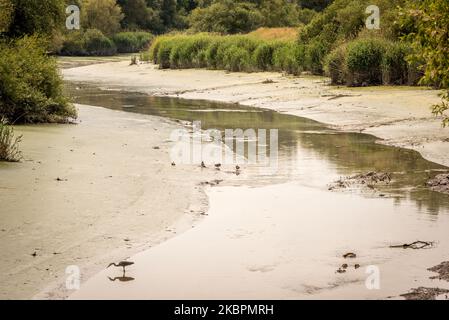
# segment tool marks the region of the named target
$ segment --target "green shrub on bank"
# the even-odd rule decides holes
[[[93,30],[88,30],[84,33],[85,45],[86,50],[89,55],[100,56],[106,56],[113,55],[117,53],[117,49],[113,41],[107,37],[99,30],[91,29]]]
[[[347,51],[347,46],[346,44],[337,48],[330,53],[326,58],[324,64],[325,72],[331,79],[332,84],[339,85],[343,85],[347,83],[348,79],[348,72],[346,63]]]
[[[325,68],[326,74],[330,77],[333,84],[341,84],[358,86],[363,85],[368,85],[389,84],[393,85],[416,84],[420,76],[417,65],[412,65],[406,60],[411,51],[410,46],[404,43],[390,41],[380,38],[362,38],[342,45],[333,50],[325,59]]]
[[[13,127],[9,126],[6,120],[0,117],[0,161],[17,162],[22,158],[21,153],[17,145],[21,142],[22,136],[15,137]]]
[[[273,69],[274,62],[273,61],[273,55],[275,50],[278,43],[276,42],[265,42],[267,43],[262,43],[258,45],[258,46],[255,50],[253,56],[253,62],[255,66],[258,70],[267,71],[269,71]]]
[[[246,71],[244,72],[275,70],[296,74],[303,70],[302,64],[304,60],[304,47],[298,45],[293,41],[270,41],[242,35],[227,36],[223,36],[208,34],[199,34],[195,35],[183,35],[165,36],[157,37],[152,44],[149,51],[149,55],[155,64],[159,64],[160,68],[198,68],[221,69],[232,71]]]
[[[320,40],[316,39],[307,45],[298,44],[294,41],[266,40],[246,35],[233,35],[223,36],[203,33],[194,35],[181,34],[177,35],[167,35],[155,38],[149,50],[149,55],[155,64],[159,64],[161,68],[203,68],[250,72],[257,71],[277,71],[297,75],[304,71],[320,74],[324,72],[331,77],[333,84],[345,84],[354,86],[386,84],[399,84],[416,83],[418,73],[416,67],[412,68],[406,59],[411,49],[407,45],[397,42],[387,40],[376,34],[362,35],[354,40],[346,42],[328,53],[330,46],[324,38]]]
[[[382,69],[383,57],[387,47],[387,43],[380,39],[360,39],[349,43],[347,51],[346,63],[348,70],[348,84],[353,85],[366,85],[373,84],[375,85],[382,84]]]
[[[243,48],[236,45],[232,45],[224,51],[223,65],[226,70],[237,72],[242,71],[249,71],[251,68],[251,56],[249,52]]]
[[[94,29],[87,29],[89,30],[70,33],[63,42],[63,46],[60,53],[63,55],[75,56],[109,56],[113,55],[117,53],[117,48],[112,40],[105,36],[101,31]]]
[[[298,75],[304,70],[305,56],[305,47],[292,42],[286,42],[288,43],[279,44],[274,51],[273,58],[274,70],[279,71],[283,71],[290,74]]]
[[[395,21],[399,14],[399,7],[403,6],[406,0],[335,0],[321,12],[317,13],[307,25],[299,30],[298,38],[298,42],[308,47],[308,55],[307,69],[316,74],[322,74],[324,67],[325,57],[333,50],[337,48],[339,44],[357,39],[361,33],[370,33],[389,40],[398,40],[402,30]],[[365,22],[369,15],[364,12],[369,5],[375,5],[380,8],[381,16],[381,30],[366,30]]]
[[[121,32],[112,36],[111,40],[113,41],[117,49],[117,53],[134,53],[147,48],[151,42],[153,38],[153,34],[146,32]]]
[[[412,67],[407,60],[408,54],[409,56],[412,52],[411,46],[406,43],[395,42],[388,45],[384,54],[382,63],[383,81],[384,84],[402,85],[408,84],[411,85],[417,83],[419,77],[419,73],[417,71],[417,67]]]
[[[46,51],[46,44],[35,37],[25,37],[14,41],[0,42],[0,116],[10,123],[64,122],[71,118],[76,118],[76,110],[63,95],[62,80],[58,72],[56,60],[47,56]]]

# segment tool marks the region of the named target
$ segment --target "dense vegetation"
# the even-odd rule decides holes
[[[18,146],[22,138],[22,136],[15,137],[14,130],[8,123],[5,119],[0,118],[0,161],[16,162],[21,160],[21,153]]]
[[[141,51],[153,40],[152,34],[164,34],[154,40],[150,49],[141,53],[141,59],[151,59],[163,68],[187,68],[200,67],[238,71],[258,71],[273,70],[296,74],[304,72],[329,75],[334,84],[354,85],[391,84],[424,84],[448,89],[448,0],[315,0],[135,0],[0,0],[0,33],[2,40],[3,67],[0,83],[5,88],[1,93],[2,113],[11,121],[46,121],[71,117],[73,112],[61,94],[54,62],[47,55],[47,51],[70,55],[108,55]],[[65,30],[65,6],[70,3],[81,7],[81,30]],[[381,12],[381,30],[369,30],[364,26],[368,15],[365,11],[368,5],[378,5]],[[25,52],[25,46],[35,47],[38,41],[47,45],[33,55]],[[435,114],[444,115],[449,105],[444,103],[434,109]],[[25,75],[31,73],[42,75],[42,79],[36,81]],[[33,66],[22,63],[25,59],[40,61]]]
[[[0,0],[0,6],[2,14],[0,25],[0,118],[4,121],[11,123],[50,122],[63,122],[76,117],[76,111],[64,96],[62,92],[62,80],[58,71],[55,59],[48,56],[47,52],[49,45],[57,35],[58,25],[64,21],[65,6],[62,0],[51,0],[43,2],[38,0]],[[8,14],[3,15],[5,8]]]
[[[45,52],[45,44],[35,36],[26,36],[17,40],[5,40],[0,43],[0,116],[12,123],[62,122],[71,117],[76,117],[76,112],[62,93],[62,80],[57,70],[56,60],[47,56]]]
[[[406,8],[401,12],[402,20],[402,25],[409,31],[404,36],[404,40],[412,44],[414,50],[409,59],[413,62],[425,62],[422,69],[424,74],[421,80],[421,83],[433,85],[443,89],[449,90],[449,1],[443,0],[424,0],[422,1],[411,1],[410,6]],[[438,116],[443,116],[443,126],[449,125],[449,116],[445,113],[449,108],[449,91],[446,91],[442,96],[443,100],[442,103],[433,107],[433,113]]]
[[[120,53],[131,53],[138,52],[148,47],[153,37],[152,33],[145,32],[120,32],[115,34],[110,37],[105,36],[99,29],[88,29],[87,30],[75,31],[67,35],[59,52],[61,55],[78,56],[108,56]]]

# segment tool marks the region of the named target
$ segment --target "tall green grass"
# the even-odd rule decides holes
[[[252,72],[257,71],[283,71],[289,73],[298,73],[303,70],[304,54],[304,48],[293,41],[282,41],[258,39],[250,36],[238,35],[223,36],[205,33],[193,35],[177,35],[157,37],[150,48],[150,60],[164,69],[198,68],[221,69],[232,71]]]
[[[117,48],[117,53],[135,53],[143,49],[147,49],[150,44],[153,37],[152,33],[144,32],[121,32],[112,36],[111,39],[114,43]]]
[[[149,51],[149,59],[164,69],[204,68],[243,72],[268,71],[276,71],[296,75],[306,72],[320,75],[325,74],[330,76],[334,84],[342,84],[354,86],[388,84],[414,84],[418,78],[417,66],[412,66],[406,61],[410,51],[410,47],[403,43],[388,40],[378,35],[363,36],[342,43],[328,53],[327,45],[316,39],[305,45],[293,40],[267,40],[247,35],[229,35],[225,36],[205,33],[191,35],[183,34],[159,36],[155,39]]]
[[[101,31],[94,29],[87,29],[89,30],[80,31],[71,33],[65,37],[59,54],[71,56],[110,56],[119,53],[135,53],[148,48],[153,38],[153,34],[146,32],[121,32],[114,35],[110,38],[104,35]]]
[[[386,40],[382,38],[360,38],[353,41],[341,45],[335,49],[326,57],[324,62],[326,74],[331,78],[333,84],[340,84],[353,86],[374,85],[386,84],[391,85],[417,84],[419,77],[420,79],[419,65],[408,63],[407,58],[411,51],[411,47],[408,44]]]

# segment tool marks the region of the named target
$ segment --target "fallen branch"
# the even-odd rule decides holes
[[[420,241],[416,241],[414,242],[409,244],[395,245],[390,246],[390,248],[394,248],[411,249],[423,249],[430,248],[432,247],[434,243],[432,242]]]

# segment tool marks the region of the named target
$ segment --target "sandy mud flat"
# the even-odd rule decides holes
[[[449,130],[441,128],[441,121],[432,116],[430,109],[433,104],[440,102],[439,91],[413,87],[378,87],[356,88],[336,87],[328,85],[328,79],[320,77],[290,77],[277,73],[230,73],[222,71],[200,70],[159,70],[157,66],[150,64],[142,64],[135,66],[129,66],[129,60],[68,69],[62,71],[66,80],[97,83],[106,88],[117,88],[157,95],[171,96],[192,99],[201,99],[234,103],[271,109],[281,112],[313,119],[343,130],[369,133],[381,138],[383,143],[418,150],[426,159],[449,166]]]
[[[212,188],[207,190],[211,205],[207,212],[208,218],[197,228],[132,257],[135,263],[123,278],[118,270],[104,270],[87,281],[80,291],[73,293],[72,299],[97,298],[118,299],[123,297],[140,299],[275,298],[281,299],[312,298],[354,298],[358,299],[403,298],[401,294],[409,292],[411,287],[448,289],[448,283],[443,280],[429,279],[433,274],[427,269],[442,262],[448,247],[446,232],[449,223],[446,206],[430,214],[414,199],[377,198],[368,200],[357,195],[334,193],[319,187],[311,188],[300,181],[253,188],[245,186]],[[201,70],[160,70],[150,63],[130,67],[126,61],[63,70],[66,80],[89,82],[104,88],[140,92],[153,95],[217,101],[264,108],[317,120],[340,130],[369,133],[381,138],[382,143],[417,150],[427,159],[445,165],[449,164],[449,147],[447,130],[442,129],[439,121],[430,115],[430,105],[439,102],[438,92],[421,88],[389,87],[349,89],[328,86],[326,78],[314,77],[293,78],[274,73],[258,73],[248,74]],[[430,250],[392,249],[392,245],[404,243],[405,239],[432,239],[436,245]],[[376,269],[382,277],[379,287],[366,281]],[[348,252],[356,252],[356,258],[349,261],[342,256]],[[314,171],[333,171],[321,162]],[[312,199],[321,199],[319,205]]]
[[[24,135],[21,147],[25,161],[18,163],[0,163],[0,170],[0,246],[2,253],[0,268],[5,271],[0,275],[0,298],[27,299],[39,293],[38,298],[63,298],[69,293],[65,290],[66,268],[72,265],[79,266],[83,281],[115,259],[124,259],[130,255],[152,246],[194,226],[207,208],[207,199],[199,183],[205,180],[216,178],[218,173],[191,166],[180,166],[172,167],[169,153],[172,143],[168,140],[172,131],[179,128],[179,124],[158,117],[132,114],[87,106],[79,105],[79,123],[75,125],[41,125],[16,127],[16,133]]]
[[[210,187],[203,182],[222,178],[224,173],[189,165],[172,166],[169,154],[172,143],[167,137],[181,125],[164,118],[79,105],[80,121],[78,125],[62,125],[18,127],[17,132],[24,135],[23,149],[25,161],[19,164],[0,164],[0,191],[1,211],[2,269],[7,271],[0,278],[1,298],[107,298],[111,299],[126,298],[375,298],[398,297],[413,286],[447,288],[447,282],[428,279],[433,274],[427,270],[447,258],[448,207],[445,199],[435,199],[438,209],[432,208],[432,199],[423,201],[412,197],[398,200],[394,197],[367,199],[358,195],[330,192],[325,185],[336,177],[335,165],[313,151],[297,150],[308,167],[301,179],[272,185]],[[64,80],[118,90],[133,91],[153,95],[225,102],[263,108],[317,120],[338,129],[375,134],[383,143],[417,150],[427,159],[445,165],[449,164],[448,133],[430,113],[430,106],[439,101],[438,92],[419,88],[367,88],[353,89],[330,87],[322,77],[289,77],[276,73],[231,73],[203,70],[160,70],[152,64],[131,65],[121,57],[116,61],[93,64],[91,60],[79,63],[70,59],[63,61]],[[65,290],[66,266],[80,266],[83,283],[80,291]],[[389,246],[418,239],[435,241],[437,245],[430,250],[396,250]],[[364,281],[372,267],[381,266],[383,279],[381,290],[368,290]],[[105,269],[107,263],[129,257],[135,262],[124,278],[118,269]],[[357,259],[349,262],[341,256],[348,251],[356,251]],[[319,185],[310,185],[309,175],[319,179]],[[343,275],[336,271],[346,263],[348,269]]]

